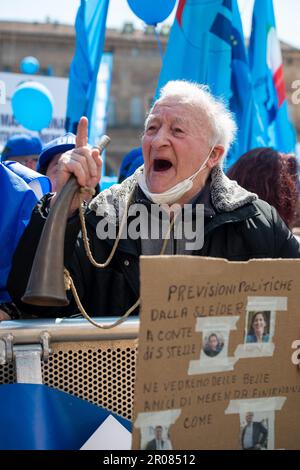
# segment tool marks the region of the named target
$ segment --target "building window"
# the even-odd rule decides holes
[[[107,116],[107,125],[111,127],[115,126],[116,124],[116,100],[114,96],[110,96],[108,101]]]
[[[141,98],[137,96],[136,96],[131,99],[130,106],[130,123],[135,126],[139,126],[143,124],[142,102]]]

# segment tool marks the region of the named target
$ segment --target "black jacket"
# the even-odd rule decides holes
[[[253,422],[252,437],[252,447],[250,447],[250,449],[254,449],[257,445],[261,446],[265,446],[267,444],[268,432],[266,428],[259,422]],[[244,446],[244,438],[247,427],[246,425],[243,429],[241,437],[241,441],[242,449],[246,449]]]
[[[225,258],[231,261],[244,261],[254,258],[300,258],[300,245],[288,229],[274,208],[265,202],[258,200],[256,195],[249,193],[227,178],[221,170],[217,168],[212,171],[211,192],[211,202],[215,213],[205,218],[204,235],[204,244],[201,250],[190,252],[194,256],[203,256]],[[121,316],[139,297],[139,256],[141,252],[141,240],[121,239],[117,250],[109,266],[104,269],[97,269],[92,266],[86,256],[81,236],[78,216],[74,216],[68,223],[65,241],[65,265],[70,271],[80,298],[87,312],[94,316]],[[12,270],[9,277],[8,290],[15,303],[24,313],[35,313],[39,316],[59,316],[70,315],[79,311],[73,300],[67,308],[51,308],[33,307],[22,303],[20,299],[25,291],[35,251],[45,220],[41,206],[34,210],[30,223],[25,232],[15,253]],[[100,240],[95,233],[100,218],[96,214],[98,207],[104,213],[109,212],[109,204],[114,204],[119,197],[126,199],[136,184],[135,175],[122,183],[98,195],[92,202],[86,213],[86,221],[91,250],[97,262],[104,262],[109,257],[114,241]]]
[[[157,450],[156,443],[156,439],[152,439],[154,440],[149,441],[146,446],[145,449],[146,450]],[[161,440],[161,449],[159,450],[163,450],[165,446],[165,441],[163,440]]]

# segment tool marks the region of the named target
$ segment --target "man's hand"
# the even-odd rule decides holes
[[[51,206],[53,205],[58,195],[72,174],[76,177],[78,184],[82,187],[87,187],[94,188],[100,180],[102,163],[102,160],[98,149],[88,147],[88,119],[82,116],[79,122],[76,135],[76,144],[75,148],[62,154],[58,162],[57,179],[57,192],[51,202]],[[70,208],[69,215],[71,215],[79,206],[79,198],[77,194],[73,200]],[[83,199],[88,199],[92,196],[87,192]]]
[[[7,320],[11,320],[11,317],[4,311],[0,309],[0,321]]]

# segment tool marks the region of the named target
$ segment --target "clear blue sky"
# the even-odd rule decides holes
[[[43,22],[48,16],[52,22],[57,21],[64,23],[73,24],[78,6],[80,2],[79,0],[1,0],[0,16],[0,20],[38,21]],[[300,0],[274,0],[274,4],[277,24],[277,29],[280,39],[300,49],[299,19],[300,21]],[[126,0],[110,0],[108,16],[108,27],[113,27],[120,28],[124,22],[129,21],[133,22],[137,28],[142,29],[143,25],[142,21],[131,12]],[[253,2],[253,0],[239,0],[240,9],[244,27],[245,34],[249,35]],[[166,22],[172,24],[174,12]],[[153,0],[153,5],[154,3],[164,0]]]

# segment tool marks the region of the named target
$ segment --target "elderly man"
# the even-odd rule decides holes
[[[163,204],[166,213],[170,209],[170,219],[174,220],[180,206],[190,204],[193,223],[202,218],[199,231],[204,230],[203,243],[192,250],[187,248],[186,239],[173,236],[175,225],[170,227],[169,240],[166,233],[160,238],[151,237],[151,230],[139,236],[128,233],[117,240],[117,248],[109,264],[102,270],[91,265],[86,256],[81,237],[78,233],[80,229],[78,218],[79,197],[75,196],[71,205],[65,243],[65,263],[71,273],[80,298],[86,310],[92,315],[121,315],[134,304],[139,295],[139,256],[160,253],[216,257],[243,261],[253,258],[299,258],[299,245],[273,208],[226,177],[220,167],[234,137],[236,128],[233,118],[223,104],[219,102],[202,86],[181,81],[174,81],[167,84],[161,91],[161,95],[152,107],[146,120],[142,144],[145,168],[140,168],[120,185],[115,186],[101,193],[90,202],[85,214],[88,236],[93,255],[98,262],[104,263],[111,253],[117,231],[112,230],[122,224],[128,215],[128,221],[134,219],[133,204],[138,204],[150,212],[155,204]],[[9,283],[11,295],[20,308],[28,311],[32,308],[24,305],[20,300],[25,289],[37,243],[49,209],[54,203],[59,193],[72,174],[76,177],[80,186],[94,188],[101,174],[101,161],[98,149],[90,149],[87,145],[87,119],[82,117],[78,127],[75,149],[64,154],[59,160],[57,193],[46,197],[34,212],[30,224],[19,245]],[[79,311],[73,301],[67,309],[38,310],[39,314],[68,314]],[[139,223],[141,232],[145,229],[146,223]],[[205,206],[203,212],[196,210],[199,205]],[[108,236],[104,236],[104,218]],[[150,217],[151,221],[157,221],[159,217]],[[177,210],[172,209],[175,202]]]

